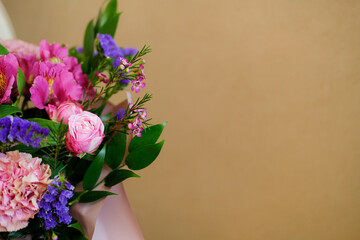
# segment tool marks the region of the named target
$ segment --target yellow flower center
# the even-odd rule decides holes
[[[52,88],[54,81],[54,80],[55,79],[46,77],[47,82],[48,80],[49,90],[49,94],[53,94],[53,90]]]
[[[2,97],[5,93],[7,86],[6,80],[6,76],[1,72],[0,73],[0,97]]]
[[[56,63],[63,63],[61,59],[57,57],[53,57],[47,60],[51,61],[49,62]]]

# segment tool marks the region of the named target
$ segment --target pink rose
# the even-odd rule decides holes
[[[94,152],[101,143],[104,137],[104,126],[100,118],[96,115],[89,112],[85,111],[75,115],[71,115],[68,122],[69,129],[66,135],[66,147],[73,155],[77,155],[83,153],[90,153]]]
[[[52,121],[60,122],[62,120],[64,124],[68,124],[70,116],[84,112],[83,111],[83,106],[76,102],[70,101],[66,101],[59,105],[59,107],[49,104],[46,110],[47,110],[49,116]]]

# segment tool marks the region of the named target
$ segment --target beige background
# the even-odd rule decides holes
[[[123,13],[116,38],[120,45],[140,47],[145,43],[152,45],[153,53],[146,58],[147,91],[154,93],[154,98],[148,109],[155,122],[170,121],[164,136],[167,140],[160,158],[151,167],[140,172],[143,178],[128,180],[125,186],[146,239],[157,240],[211,239],[272,240],[360,240],[360,4],[358,0],[327,1],[323,0],[224,0],[220,1],[202,0],[118,0]],[[45,38],[70,45],[81,44],[84,29],[89,19],[95,16],[102,1],[76,0],[56,1],[42,0],[4,0],[19,38],[35,43]]]

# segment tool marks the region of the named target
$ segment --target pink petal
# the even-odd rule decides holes
[[[54,94],[56,97],[60,102],[61,103],[67,101],[69,97],[75,101],[79,100],[82,94],[82,90],[81,86],[77,84],[73,78],[73,73],[63,71],[59,76],[58,75],[54,81],[53,86],[52,86]]]
[[[34,81],[34,83],[32,87],[30,89],[31,96],[30,98],[31,100],[37,108],[42,109],[44,109],[48,99],[49,93],[49,87],[48,82],[45,78],[41,76],[37,76]]]

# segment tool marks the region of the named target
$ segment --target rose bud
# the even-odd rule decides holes
[[[71,115],[68,122],[69,129],[66,135],[66,146],[69,151],[74,155],[78,155],[84,153],[90,153],[94,152],[101,143],[104,137],[104,126],[100,118],[96,115],[89,112],[85,111],[75,115]]]
[[[60,122],[62,120],[64,124],[68,124],[70,116],[84,112],[83,111],[83,107],[81,104],[69,100],[69,101],[64,102],[57,107],[53,105],[48,104],[47,111],[49,116],[52,121]]]

